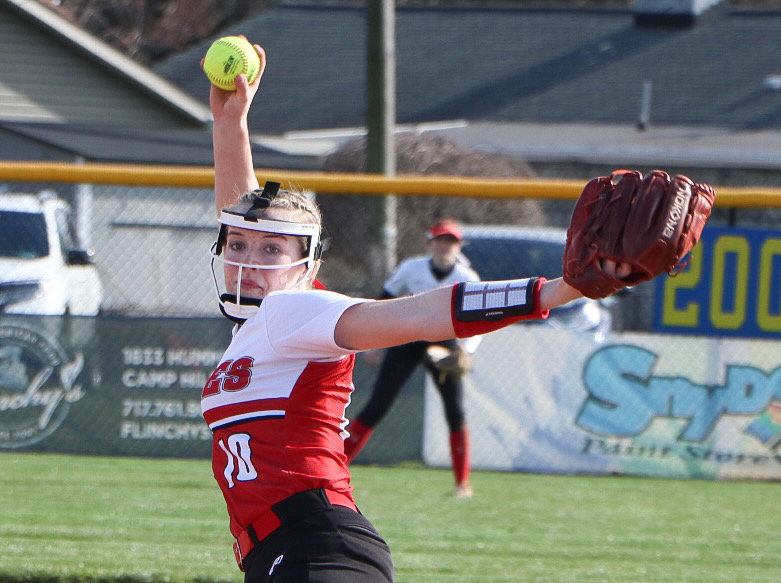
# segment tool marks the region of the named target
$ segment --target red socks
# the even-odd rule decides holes
[[[457,485],[468,485],[470,474],[470,452],[469,433],[466,427],[459,431],[451,432],[449,436],[453,473]],[[361,419],[356,419],[348,425],[349,436],[344,442],[344,449],[348,464],[352,461],[368,442],[374,430],[359,420]]]
[[[450,433],[450,444],[452,463],[452,467],[455,479],[457,485],[465,485],[469,484],[470,468],[470,453],[469,434],[468,429],[465,427],[458,431]]]
[[[363,448],[370,438],[374,429],[366,425],[357,418],[349,423],[347,429],[350,435],[344,442],[344,449],[348,464],[351,463],[354,458]]]

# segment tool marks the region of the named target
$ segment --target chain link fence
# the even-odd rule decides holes
[[[719,232],[705,243],[702,276],[668,288],[664,281],[645,284],[621,296],[541,324],[516,325],[491,337],[478,351],[467,384],[467,417],[473,434],[475,467],[529,471],[646,473],[662,475],[778,477],[781,466],[781,359],[776,342],[781,335],[781,237],[771,211],[718,209],[710,225]],[[217,308],[208,252],[216,234],[214,198],[209,188],[7,182],[0,193],[0,449],[79,453],[206,457],[210,434],[200,418],[199,392],[230,338],[230,325]],[[378,296],[393,261],[425,253],[425,229],[438,218],[453,216],[485,240],[489,252],[470,257],[479,273],[510,269],[507,278],[538,274],[511,271],[520,248],[496,246],[498,240],[521,227],[564,229],[573,201],[452,196],[390,196],[320,193],[315,196],[323,211],[325,236],[330,240],[319,277],[328,289],[370,299]],[[357,461],[383,463],[422,459],[433,466],[449,464],[440,401],[421,370],[413,377]],[[356,390],[347,416],[356,414],[368,397],[378,368],[359,356],[355,374]],[[560,255],[537,264],[549,277],[560,273]],[[676,318],[696,307],[702,319],[676,328]],[[734,314],[743,314],[744,324],[732,325]],[[766,299],[751,294],[764,288]]]

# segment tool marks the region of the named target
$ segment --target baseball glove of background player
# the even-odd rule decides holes
[[[629,285],[634,285],[681,267],[681,262],[698,241],[713,206],[715,193],[709,185],[694,182],[682,175],[671,176],[660,170],[654,170],[645,177],[638,171],[618,170],[609,176],[595,178],[586,185],[575,206],[568,231],[563,261],[563,276],[565,281],[588,297],[596,299],[605,297]],[[604,271],[602,263],[604,259],[631,265],[631,274],[621,279]]]
[[[427,347],[426,356],[439,375],[447,375],[462,376],[470,371],[472,366],[472,357],[463,347],[459,346],[452,349],[439,345],[431,345]]]

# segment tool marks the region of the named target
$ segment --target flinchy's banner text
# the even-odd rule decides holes
[[[218,363],[230,336],[230,324],[222,318],[181,319],[167,318],[129,319],[122,318],[30,317],[8,315],[0,317],[0,449],[65,453],[179,457],[209,457],[211,433],[201,417],[200,394],[206,380]]]

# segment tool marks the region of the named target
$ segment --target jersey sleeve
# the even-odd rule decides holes
[[[331,360],[357,351],[345,349],[336,344],[334,336],[336,324],[346,309],[354,305],[372,300],[348,297],[334,292],[314,290],[310,291],[280,292],[273,293],[264,299],[259,313],[263,318],[264,327],[270,346],[279,356],[287,358],[300,358],[308,360]]]
[[[481,281],[480,275],[470,266],[464,266],[465,277],[465,281],[469,281],[474,282]]]
[[[475,354],[478,348],[482,341],[482,335],[478,335],[465,338],[459,339],[461,346],[470,354]]]
[[[388,293],[392,297],[399,297],[408,295],[408,282],[410,269],[412,265],[411,260],[408,259],[401,262],[386,281],[383,287],[384,292]]]

